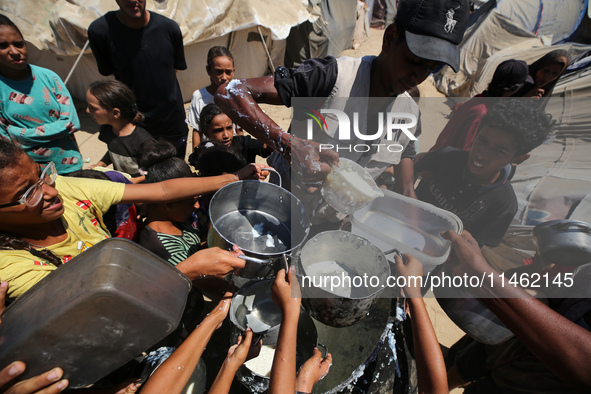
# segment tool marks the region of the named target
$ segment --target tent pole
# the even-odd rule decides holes
[[[89,43],[89,42],[88,38],[84,46],[78,56],[75,62],[65,80],[64,83],[66,86],[73,73],[78,64],[81,59],[82,56],[88,47]]]
[[[263,45],[269,61],[270,66],[271,66],[273,74],[275,71],[275,67],[272,60],[271,56],[266,44],[265,39],[262,33],[260,26],[257,26],[258,31]]]

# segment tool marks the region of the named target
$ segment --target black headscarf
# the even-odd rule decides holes
[[[512,97],[522,97],[535,87],[535,78],[538,71],[544,67],[553,64],[563,64],[563,69],[559,76],[545,85],[539,87],[544,89],[544,93],[542,97],[549,97],[558,81],[571,62],[571,58],[568,51],[559,49],[561,50],[555,50],[548,53],[530,65],[529,66],[529,74],[534,80],[534,84],[529,83],[525,83],[523,87],[516,92]],[[566,64],[564,61],[566,58]]]

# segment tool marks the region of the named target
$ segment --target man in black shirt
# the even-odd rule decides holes
[[[146,11],[146,0],[117,0],[120,10],[109,12],[96,20],[89,26],[88,33],[91,48],[97,62],[99,72],[105,76],[114,74],[115,78],[127,84],[136,95],[138,108],[146,116],[142,126],[156,138],[161,137],[170,141],[177,149],[179,157],[184,158],[188,133],[181,91],[176,75],[176,70],[183,70],[187,68],[185,60],[181,32],[179,26],[173,21],[159,14]],[[102,141],[108,142],[108,137],[101,136]]]

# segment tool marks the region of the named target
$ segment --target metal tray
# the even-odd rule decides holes
[[[21,377],[25,379],[56,367],[61,367],[70,383],[69,388],[80,388],[90,385],[137,356],[172,332],[179,324],[192,285],[189,279],[167,262],[133,242],[118,238],[112,238],[99,243],[55,271],[33,287],[8,307],[3,313],[0,328],[0,369],[17,360],[24,361],[28,367]]]

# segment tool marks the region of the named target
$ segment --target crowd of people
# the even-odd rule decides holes
[[[459,45],[468,26],[470,4],[464,0],[400,0],[395,21],[385,29],[381,51],[377,56],[308,59],[295,69],[279,67],[272,76],[236,80],[234,58],[227,48],[217,46],[208,50],[206,71],[212,83],[194,93],[187,117],[175,71],[186,69],[180,28],[174,21],[146,9],[146,0],[116,0],[119,8],[97,19],[88,28],[89,43],[101,74],[115,78],[91,83],[86,94],[87,112],[100,127],[100,138],[106,145],[106,154],[85,171],[74,133],[81,127],[73,99],[58,74],[28,63],[26,38],[11,20],[0,13],[0,306],[18,299],[45,277],[92,246],[112,236],[130,238],[167,261],[194,282],[181,325],[186,329],[175,351],[141,384],[133,380],[104,392],[181,393],[211,337],[227,317],[232,295],[223,279],[246,265],[237,246],[230,251],[208,246],[204,237],[210,226],[207,207],[212,194],[229,183],[247,179],[265,180],[273,166],[289,189],[305,204],[316,231],[343,228],[348,221],[325,202],[318,187],[342,156],[360,163],[375,178],[391,173],[394,191],[455,213],[462,221],[465,232],[441,234],[452,243],[452,254],[444,266],[458,274],[497,275],[479,248],[499,245],[517,211],[517,200],[510,182],[516,166],[528,159],[531,151],[544,142],[552,131],[553,119],[545,112],[546,100],[571,61],[568,51],[552,51],[530,65],[514,58],[500,63],[486,91],[456,107],[432,150],[417,156],[416,138],[421,134],[420,121],[404,133],[394,135],[401,151],[338,152],[319,148],[319,143],[282,129],[260,108],[259,103],[290,106],[293,97],[352,98],[392,98],[420,119],[420,111],[412,98],[415,87],[443,64],[459,71]],[[462,338],[444,358],[419,288],[409,282],[402,295],[408,299],[419,392],[444,393],[455,387],[465,387],[466,393],[588,391],[591,387],[591,370],[585,362],[591,354],[591,302],[586,299],[543,303],[513,286],[484,285],[477,296],[515,335],[510,342],[489,347],[469,337]],[[269,393],[312,392],[314,384],[328,373],[333,358],[318,351],[296,371],[297,328],[302,300],[294,272],[278,271],[271,293],[281,312],[281,325],[269,382]],[[68,384],[60,367],[21,382],[17,379],[27,366],[17,359],[0,371],[0,388],[8,393],[61,392]],[[238,368],[257,352],[248,329],[229,350],[209,393],[228,393]],[[410,255],[394,259],[398,276],[423,276],[422,264]],[[203,306],[203,291],[220,301],[201,322],[195,320]],[[192,129],[192,154],[185,160],[190,125]],[[336,141],[336,135],[326,128],[323,141]],[[268,165],[254,164],[256,157],[267,159]],[[365,117],[380,109],[367,106]],[[362,134],[371,134],[370,126],[362,125]]]

